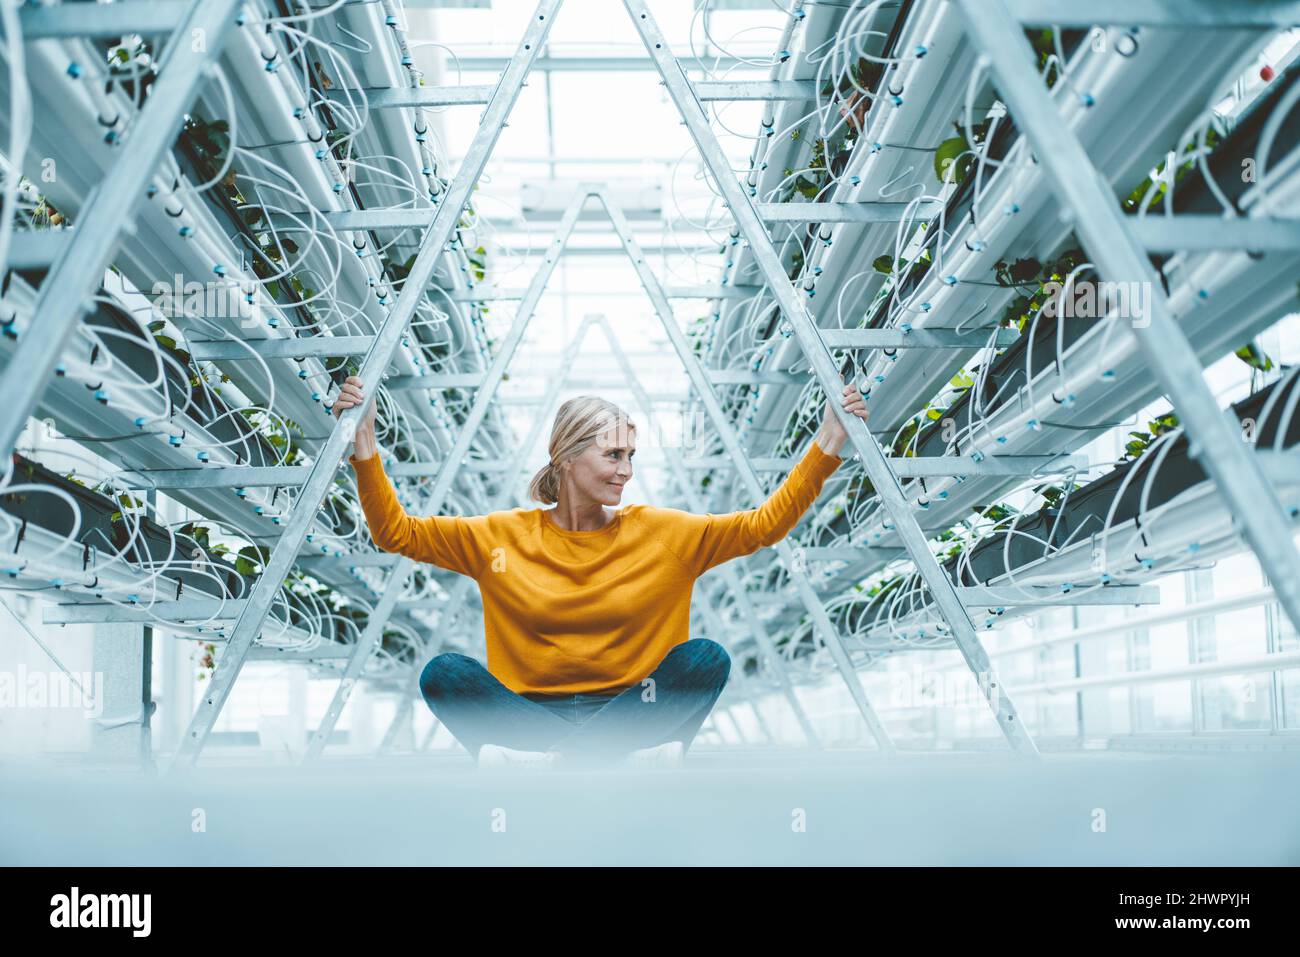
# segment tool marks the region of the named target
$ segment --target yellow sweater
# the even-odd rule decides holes
[[[514,508],[476,516],[410,516],[400,504],[378,454],[366,459],[349,458],[357,474],[359,497],[375,546],[475,578],[483,600],[488,671],[515,693],[615,693],[637,684],[653,671],[671,649],[689,638],[689,613],[694,580],[711,567],[778,542],[793,529],[843,459],[825,452],[814,441],[786,479],[759,508],[717,515],[635,504],[624,506],[604,529],[574,532],[557,526],[549,508]]]

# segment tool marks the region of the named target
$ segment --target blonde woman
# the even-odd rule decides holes
[[[428,707],[480,764],[678,764],[724,687],[731,667],[728,653],[714,640],[688,637],[693,581],[711,567],[781,541],[795,526],[842,460],[838,455],[848,436],[828,401],[819,430],[796,466],[761,507],[725,514],[702,514],[645,505],[619,506],[636,454],[636,426],[619,406],[590,395],[564,401],[553,423],[547,464],[533,477],[529,497],[553,508],[509,509],[476,516],[411,516],[404,511],[383,468],[375,436],[374,405],[359,378],[352,375],[341,388],[333,413],[364,404],[350,461],[356,472],[360,503],[376,547],[472,577],[480,588],[485,622],[487,666],[461,653],[439,653],[423,669],[419,685]],[[857,387],[843,387],[842,408],[866,421],[869,414]]]

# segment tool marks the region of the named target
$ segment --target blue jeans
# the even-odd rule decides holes
[[[728,681],[731,659],[721,645],[709,639],[692,639],[673,647],[646,679],[615,695],[516,693],[507,688],[477,660],[458,653],[444,653],[433,658],[422,671],[419,688],[430,710],[474,757],[487,742],[519,750],[558,750],[566,764],[607,764],[632,751],[677,740],[687,749]]]

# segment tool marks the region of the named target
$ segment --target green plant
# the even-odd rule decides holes
[[[1045,287],[1050,283],[1062,283],[1067,275],[1087,260],[1084,251],[1076,246],[1066,250],[1057,258],[1044,263],[1032,258],[1022,258],[1010,263],[1000,259],[995,265],[995,278],[998,285],[1006,287],[1031,287],[1010,301],[1005,308],[999,324],[1004,327],[1014,327],[1023,332],[1026,326],[1045,304],[1048,296],[1053,294]]]
[[[1153,172],[1134,187],[1123,201],[1122,206],[1125,212],[1136,212],[1148,191],[1154,186],[1154,194],[1147,206],[1154,207],[1163,200],[1168,184],[1168,161],[1164,160]],[[1196,152],[1199,144],[1195,138],[1180,151],[1182,155],[1191,154],[1190,158],[1180,162],[1174,175],[1175,184],[1186,176],[1197,163]],[[1219,145],[1221,138],[1215,128],[1211,127],[1206,131],[1205,144],[1207,155]]]
[[[1144,454],[1156,438],[1171,431],[1179,426],[1179,420],[1176,413],[1171,412],[1150,421],[1146,432],[1132,431],[1129,434],[1131,438],[1125,445],[1125,453],[1119,461],[1136,460]]]
[[[1037,488],[1033,491],[1042,496],[1048,508],[1058,509],[1067,492],[1072,492],[1082,487],[1079,483],[1070,483],[1067,489],[1056,485],[1049,485]]]
[[[1253,341],[1234,351],[1234,355],[1240,359],[1253,369],[1260,371],[1270,371],[1275,367],[1272,359],[1260,349]]]

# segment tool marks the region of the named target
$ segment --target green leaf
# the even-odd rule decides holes
[[[943,141],[935,151],[934,168],[936,175],[940,182],[947,182],[949,166],[955,162],[967,149],[967,143],[963,137],[958,136]],[[968,156],[965,161],[958,164],[952,175],[953,182],[958,184],[962,182],[970,165]]]
[[[1262,371],[1271,371],[1274,367],[1272,359],[1258,348],[1255,343],[1251,342],[1235,351],[1233,354],[1252,368]]]
[[[795,188],[805,199],[814,200],[822,188],[817,183],[808,179],[801,175],[794,181]]]
[[[873,261],[873,267],[876,271],[887,275],[893,273],[894,261],[889,255],[882,255]]]

